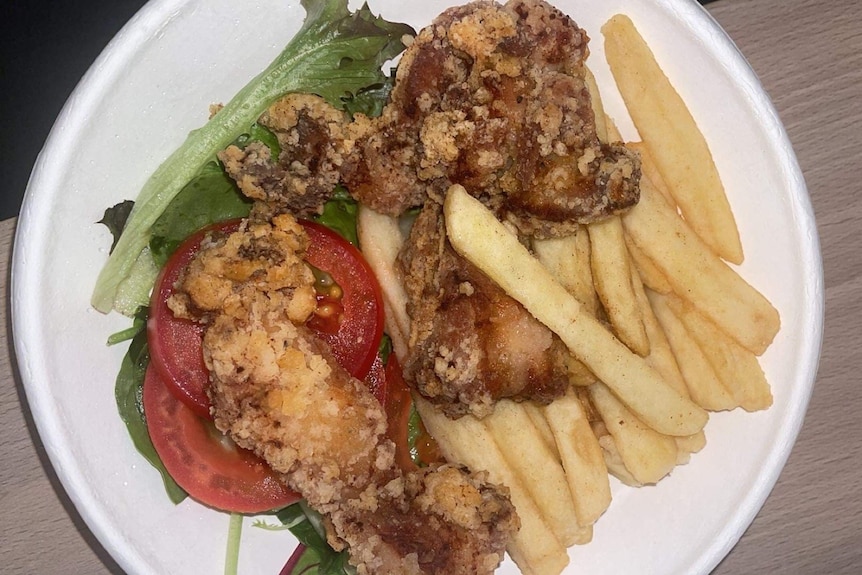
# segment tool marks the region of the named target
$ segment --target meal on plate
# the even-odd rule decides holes
[[[589,36],[571,17],[542,0],[479,1],[447,9],[419,32],[372,15],[367,7],[351,14],[343,0],[306,0],[307,22],[274,64],[223,107],[157,170],[137,199],[107,210],[104,222],[120,234],[93,296],[94,307],[134,315],[136,326],[112,340],[133,339],[117,382],[117,401],[136,446],[161,472],[174,502],[186,496],[235,516],[271,514],[291,529],[301,543],[281,573],[305,573],[315,563],[346,573],[493,573],[508,553],[523,573],[557,574],[568,565],[567,547],[590,542],[594,526],[611,502],[611,476],[631,487],[656,483],[704,447],[708,411],[768,408],[773,397],[758,360],[780,328],[777,311],[729,265],[743,258],[737,227],[703,134],[629,18],[615,15],[602,27],[607,60],[640,139],[625,143],[604,108],[589,63]],[[400,53],[394,74],[380,70]]]

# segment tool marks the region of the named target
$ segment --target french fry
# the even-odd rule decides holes
[[[675,438],[659,433],[644,424],[620,402],[607,386],[599,382],[590,387],[590,396],[615,443],[625,467],[638,482],[644,484],[653,484],[668,474],[677,464],[678,452]]]
[[[640,307],[646,332],[650,343],[650,354],[645,358],[676,390],[686,397],[690,397],[689,391],[666,335],[655,315],[637,270],[633,262],[631,268],[633,285],[637,301]],[[687,462],[688,454],[700,450],[706,441],[704,432],[702,430],[692,436],[675,438],[679,452],[679,463]]]
[[[585,67],[585,83],[590,94],[591,102],[595,118],[596,132],[600,141],[604,142],[608,142],[608,131],[606,122],[606,118],[599,88],[594,75],[589,67]]]
[[[519,302],[535,317],[558,335],[576,357],[581,361],[650,427],[667,435],[690,435],[701,430],[709,417],[704,410],[677,392],[642,358],[632,352],[618,340],[596,319],[582,311],[579,304],[496,218],[492,213],[457,184],[448,190],[444,204],[447,233],[453,248],[491,278],[509,295]]]
[[[580,525],[591,525],[605,512],[611,501],[610,485],[608,479],[608,472],[601,449],[588,421],[580,401],[571,388],[565,395],[557,399],[542,409],[554,436],[574,501],[575,512]]]
[[[750,411],[765,409],[771,405],[773,400],[770,387],[755,355],[741,346],[716,327],[712,322],[701,314],[688,302],[676,297],[668,297],[667,301],[677,317],[681,320],[698,344],[723,385],[730,393],[741,407]]]
[[[738,403],[723,385],[698,344],[668,304],[667,297],[653,292],[647,292],[653,310],[664,331],[693,400],[703,408],[712,411],[729,410],[737,407]]]
[[[735,221],[708,146],[692,115],[656,61],[652,52],[628,17],[616,14],[602,27],[607,61],[631,117],[645,145],[649,150],[678,205],[696,233],[721,257],[733,263],[741,263],[744,256]]]
[[[360,205],[357,220],[357,232],[362,253],[377,277],[383,291],[386,329],[392,341],[396,356],[403,361],[406,356],[410,330],[410,319],[406,309],[407,297],[401,282],[396,273],[396,257],[404,241],[397,219],[379,213]]]
[[[641,250],[631,238],[627,232],[624,237],[631,258],[636,266],[644,284],[654,291],[665,294],[671,292],[672,288],[666,277],[646,255]]]
[[[598,308],[599,303],[594,284],[590,260],[591,246],[588,232],[585,227],[580,227],[577,233],[566,237],[534,240],[532,246],[536,256],[558,282],[562,285],[583,305],[594,315]]]
[[[596,291],[618,338],[639,355],[644,356],[649,353],[649,345],[629,281],[628,251],[625,245],[623,228],[618,216],[613,215],[601,221],[592,223],[587,226],[590,235],[591,253],[591,269]],[[604,143],[622,140],[613,122],[606,116],[598,87],[591,71],[586,69],[585,80],[590,96],[596,122],[597,138]]]
[[[511,500],[517,511],[521,522],[520,528],[510,540],[507,551],[523,573],[530,575],[558,575],[570,561],[567,552],[543,517],[521,480],[508,464],[491,434],[475,417],[468,415],[456,420],[450,420],[425,399],[414,396],[415,405],[429,433],[435,438],[447,460],[465,465],[472,470],[486,470],[491,481],[506,486],[509,490]]]
[[[696,453],[705,447],[707,440],[704,432],[684,437],[677,437],[675,438],[679,452]]]
[[[533,424],[539,433],[546,445],[554,454],[557,461],[560,461],[560,456],[552,430],[546,419],[541,407],[533,402],[524,402],[522,406],[525,412],[530,418]]]
[[[639,274],[633,262],[630,266],[633,289],[636,301],[639,307],[646,333],[650,343],[650,353],[645,359],[651,365],[682,395],[688,397],[689,393],[683,377],[666,336],[654,313]]]
[[[676,207],[676,201],[658,169],[654,161],[648,148],[641,142],[629,142],[625,145],[639,154],[641,162],[642,177],[649,179],[653,186],[670,205]]]
[[[631,280],[631,272],[622,224],[618,216],[612,216],[604,220],[588,225],[591,247],[591,266],[596,291],[617,337],[639,356],[646,356],[649,352],[649,344],[638,304],[635,297]]]
[[[579,278],[579,284],[582,288],[575,295],[576,299],[584,306],[586,311],[595,317],[598,315],[600,306],[598,295],[595,290],[594,283],[592,276],[591,259],[591,253],[592,249],[589,237],[589,233],[578,233],[575,238],[575,249],[577,256],[577,267],[576,271]]]
[[[590,245],[586,228],[580,228],[577,234],[556,238],[534,240],[532,246],[537,258],[558,282],[564,287],[583,305],[596,312],[599,305],[598,299],[593,283],[589,260]],[[574,385],[588,386],[595,381],[595,376],[577,358],[571,357],[567,361],[570,382]]]
[[[660,198],[648,179],[642,179],[640,201],[622,217],[625,230],[640,249],[652,260],[665,276],[676,294],[683,296],[727,333],[756,355],[762,354],[774,338],[780,326],[780,319],[777,311],[768,300],[708,248],[677,213]]]
[[[544,442],[541,435],[522,406],[510,400],[501,400],[495,405],[494,412],[480,422],[487,428],[510,467],[520,478],[539,510],[559,541],[567,547],[577,543],[584,543],[572,493],[567,482],[567,475],[554,453]]]
[[[566,367],[567,367],[569,383],[574,386],[582,387],[586,387],[597,381],[596,377],[583,362],[579,360],[573,355],[569,355],[566,359]]]
[[[604,122],[607,133],[607,142],[622,142],[623,139],[613,119],[609,116],[605,115],[605,120]]]
[[[606,466],[610,474],[614,476],[624,484],[633,487],[640,487],[644,485],[637,480],[625,466],[614,439],[608,432],[603,422],[599,422],[593,425],[594,431],[598,438],[598,442],[601,447]]]

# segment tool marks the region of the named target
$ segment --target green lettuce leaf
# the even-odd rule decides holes
[[[279,511],[276,515],[281,522],[286,525],[304,547],[301,551],[302,555],[291,566],[290,575],[355,575],[356,569],[348,563],[348,551],[337,552],[330,547],[326,540],[322,517],[302,500]]]
[[[120,238],[98,278],[91,300],[93,307],[107,314],[113,308],[120,289],[151,237],[151,228],[174,198],[218,152],[246,132],[268,106],[288,92],[316,93],[338,107],[366,87],[385,84],[387,78],[381,66],[402,52],[402,36],[416,34],[407,24],[392,23],[373,15],[367,5],[355,12],[350,12],[346,0],[301,0],[307,14],[302,27],[277,58],[245,87],[202,127],[190,133],[185,142],[153,173],[140,192]],[[145,294],[134,294],[124,298],[145,300]]]

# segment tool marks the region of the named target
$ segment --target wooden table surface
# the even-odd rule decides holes
[[[810,191],[820,234],[825,271],[826,317],[823,351],[816,386],[801,434],[771,495],[744,536],[714,573],[722,575],[738,575],[754,573],[837,574],[862,574],[862,425],[859,378],[862,374],[862,297],[862,191],[860,187],[862,136],[862,11],[857,0],[718,0],[707,7],[751,62],[774,101],[792,141]],[[30,416],[15,363],[8,313],[8,273],[15,219],[0,222],[0,291],[6,300],[0,308],[0,486],[0,573],[97,574],[122,572],[88,530],[69,501],[50,466]]]

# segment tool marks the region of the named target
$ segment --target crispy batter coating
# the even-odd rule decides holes
[[[420,33],[401,58],[390,103],[380,118],[351,130],[357,152],[344,159],[343,175],[346,185],[360,201],[381,212],[395,215],[430,198],[440,201],[449,185],[459,183],[497,212],[498,216],[515,224],[522,233],[542,237],[572,234],[578,223],[587,223],[626,209],[638,201],[639,159],[623,146],[600,144],[584,75],[588,36],[568,17],[542,0],[512,0],[504,6],[483,0],[445,11]]]
[[[448,573],[457,574],[492,573],[502,559],[509,535],[519,526],[506,489],[489,483],[484,474],[470,474],[466,469],[446,465],[404,473],[394,460],[395,445],[386,437],[386,414],[371,392],[337,363],[328,346],[302,323],[314,309],[313,275],[302,259],[309,238],[291,215],[273,217],[272,223],[248,222],[235,233],[206,241],[178,284],[178,293],[171,303],[176,314],[205,322],[204,358],[211,375],[210,393],[215,424],[241,446],[253,450],[282,475],[285,482],[325,516],[329,541],[336,549],[347,547],[359,574]]]
[[[341,148],[344,127],[348,120],[347,116],[318,96],[306,94],[290,94],[271,106],[258,122],[275,133],[281,150],[276,162],[272,160],[270,148],[260,142],[252,142],[244,148],[233,145],[218,154],[227,172],[238,184],[242,192],[250,198],[264,203],[271,213],[288,212],[302,217],[318,213],[340,180]]]
[[[497,400],[507,398],[547,403],[561,395],[568,385],[565,345],[547,328],[485,275],[453,250],[446,238],[441,206],[429,202],[416,220],[398,261],[404,280],[411,323],[408,357],[404,365],[405,376],[420,394],[441,407],[447,415],[454,418],[470,413],[480,418],[490,414]]]
[[[511,0],[503,6],[489,0],[481,0],[447,10],[420,32],[402,56],[390,101],[379,118],[370,119],[358,114],[353,122],[318,96],[292,94],[273,105],[260,121],[275,132],[283,149],[275,162],[268,148],[260,143],[230,147],[219,156],[246,196],[264,201],[273,214],[286,211],[300,215],[319,212],[337,182],[342,181],[356,199],[380,212],[396,216],[431,199],[439,202],[451,184],[460,184],[528,236],[545,237],[572,234],[579,223],[588,223],[627,209],[639,200],[640,159],[621,144],[600,144],[584,74],[589,38],[571,19],[542,0]]]

